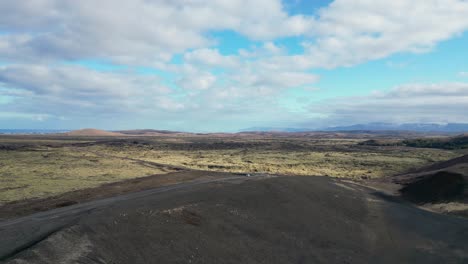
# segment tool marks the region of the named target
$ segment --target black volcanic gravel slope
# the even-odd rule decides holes
[[[359,186],[324,177],[280,177],[258,180],[249,180],[238,183],[225,182],[200,185],[171,191],[137,196],[129,195],[122,199],[93,210],[83,210],[78,213],[49,213],[14,221],[0,223],[0,250],[3,263],[245,263],[468,263],[468,223],[466,219],[426,212],[395,198],[390,198]]]

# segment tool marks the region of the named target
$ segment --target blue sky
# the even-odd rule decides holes
[[[111,1],[72,1],[46,0],[42,1],[0,3],[0,128],[76,129],[90,127],[105,129],[123,129],[146,128],[192,131],[236,131],[250,127],[302,127],[313,128],[374,122],[409,123],[425,122],[438,123],[467,123],[468,95],[468,2],[461,0],[430,0],[361,1],[347,0],[325,1],[236,0],[230,1],[121,1],[118,6]]]

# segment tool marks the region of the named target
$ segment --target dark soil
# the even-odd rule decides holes
[[[7,263],[214,263],[282,263],[468,263],[468,220],[424,211],[394,198],[389,198],[362,187],[324,177],[283,177],[259,180],[246,177],[243,182],[236,184],[230,182],[199,185],[183,189],[126,196],[104,204],[98,201],[80,206],[76,205],[15,220],[0,222],[0,259]]]
[[[144,190],[197,180],[202,180],[215,179],[234,176],[233,174],[227,173],[196,171],[182,171],[160,175],[156,175],[127,180],[103,185],[98,187],[79,190],[51,197],[40,199],[32,199],[8,203],[0,206],[0,220],[28,215],[33,213],[50,210],[51,209],[69,206],[75,204],[91,201]]]
[[[461,169],[468,164],[468,155],[441,162],[436,163],[417,169],[413,169],[405,173],[393,176],[368,181],[367,184],[377,189],[396,195],[401,195],[401,197],[413,203],[420,205],[431,210],[436,210],[442,213],[450,214],[468,218],[468,211],[464,207],[459,205],[468,204],[468,171]],[[440,209],[435,208],[430,204],[438,204]],[[450,204],[455,202],[455,206]]]
[[[466,183],[462,174],[441,171],[434,174],[423,176],[408,184],[400,190],[403,197],[411,201],[419,204],[454,201],[464,199],[464,192]]]
[[[465,163],[468,163],[468,155],[465,155],[460,157],[452,159],[447,161],[439,162],[420,168],[411,170],[404,174],[406,174],[413,173],[411,174],[418,173],[429,172],[438,170],[442,170],[450,167]]]

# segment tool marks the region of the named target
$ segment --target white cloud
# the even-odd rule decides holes
[[[209,38],[206,32],[220,30],[233,30],[255,40],[273,40],[279,37],[292,36],[305,36],[305,55],[285,56],[280,48],[271,42],[266,42],[264,49],[275,55],[268,63],[289,65],[298,68],[334,67],[347,66],[385,57],[398,52],[424,52],[432,49],[439,42],[460,34],[468,28],[468,2],[463,0],[398,0],[392,1],[376,0],[337,0],[322,9],[314,16],[288,15],[280,0],[266,0],[250,1],[246,0],[182,1],[153,0],[119,1],[104,0],[99,2],[88,0],[79,1],[33,0],[28,2],[14,1],[4,1],[0,3],[0,30],[7,31],[7,35],[0,35],[0,57],[14,61],[32,61],[52,59],[67,60],[72,59],[95,58],[109,59],[115,62],[123,63],[156,65],[162,61],[168,61],[174,53],[180,53],[190,49],[197,49],[186,54],[187,60],[203,60],[210,65],[236,66],[234,57],[222,62],[216,49],[208,48],[217,45],[216,40]]]
[[[80,114],[96,114],[113,112],[117,113],[141,111],[153,105],[147,103],[153,98],[163,97],[171,93],[170,89],[161,84],[159,79],[153,76],[139,75],[127,73],[98,72],[83,67],[67,65],[48,66],[40,65],[9,65],[0,67],[0,95],[14,96],[13,101],[5,106],[18,112],[43,113],[54,115],[61,112],[72,112]]]
[[[181,103],[174,100],[170,98],[165,97],[161,97],[156,99],[156,103],[158,107],[164,110],[171,111],[179,111],[184,109],[185,108],[184,104]]]
[[[238,67],[240,64],[240,62],[236,56],[225,56],[220,54],[218,50],[214,49],[210,49],[206,48],[207,49],[199,49],[185,53],[184,58],[185,62],[192,64],[196,64],[204,66],[213,67],[220,67],[229,68]]]
[[[459,72],[458,76],[459,75],[461,77],[468,77],[468,72]]]
[[[279,56],[271,58],[265,63],[287,65],[298,69],[323,68],[331,68],[354,65],[368,61],[387,57],[393,54],[405,52],[418,53],[430,51],[440,42],[455,37],[468,29],[468,1],[460,0],[416,0],[412,1],[404,0],[387,1],[381,0],[336,0],[327,7],[321,9],[310,31],[304,35],[310,36],[313,40],[304,42],[305,54],[293,56]]]
[[[350,65],[368,60],[382,58],[398,52],[424,52],[431,49],[439,42],[450,38],[461,33],[468,28],[468,2],[461,0],[413,0],[377,1],[365,0],[361,1],[347,0],[337,0],[319,13],[319,26],[316,33],[320,36],[316,46],[312,46],[308,52],[312,55],[326,54],[327,64],[331,66],[342,64]],[[336,58],[339,62],[333,62]]]
[[[282,118],[291,119],[291,114],[285,113],[278,102],[288,89],[302,87],[306,89],[319,88],[318,77],[311,69],[345,67],[406,52],[417,53],[430,51],[439,43],[459,35],[468,29],[468,1],[460,0],[336,0],[311,16],[287,14],[280,0],[210,0],[133,0],[111,1],[31,0],[27,1],[0,1],[0,61],[10,63],[0,67],[0,95],[8,95],[14,103],[2,103],[0,110],[21,113],[39,113],[52,116],[58,113],[66,115],[97,114],[145,113],[149,116],[177,120],[207,116],[220,120],[235,116],[240,119],[262,120]],[[347,98],[320,105],[313,110],[347,121],[367,118],[402,119],[462,119],[466,103],[465,84],[448,83],[444,84],[422,84],[401,86],[392,91],[358,98]],[[212,31],[231,30],[257,42],[233,55],[222,55],[219,41],[209,35]],[[70,61],[87,59],[129,64],[129,69],[112,72],[101,72],[64,63]],[[175,76],[162,81],[163,76],[137,74],[131,66],[154,66]],[[290,54],[287,46],[281,46],[279,38],[297,36],[304,50],[303,54]],[[181,55],[184,61],[180,64],[169,62],[174,53]],[[169,82],[177,88],[171,90],[161,83]],[[445,107],[437,100],[443,100],[450,105]]]
[[[241,71],[232,77],[234,81],[240,85],[238,86],[256,87],[260,87],[271,88],[277,90],[282,90],[288,88],[293,88],[305,85],[309,85],[314,83],[318,81],[318,76],[308,73],[301,72],[271,71],[260,71],[249,70],[245,71]]]
[[[181,0],[177,1],[157,0],[150,1],[142,0],[122,0],[117,3],[111,0],[96,1],[88,0],[72,1],[50,0],[33,0],[28,2],[8,1],[0,1],[0,30],[8,31],[9,35],[0,35],[0,56],[12,60],[74,59],[99,57],[122,63],[150,63],[169,60],[172,54],[182,52],[187,49],[207,47],[216,41],[206,36],[206,32],[220,30],[234,30],[252,39],[273,39],[277,37],[300,35],[309,29],[310,19],[302,16],[290,16],[284,11],[280,0],[260,0],[256,1],[240,0],[191,1]]]
[[[468,122],[468,117],[466,114],[466,108],[468,104],[468,83],[439,83],[437,84],[411,84],[399,86],[387,92],[376,92],[368,96],[339,98],[323,102],[310,107],[312,113],[322,114],[332,124],[348,124],[378,122],[408,123],[415,122]]]
[[[255,40],[273,40],[279,37],[300,36],[310,39],[303,56],[279,56],[271,59],[272,63],[292,65],[298,61],[302,62],[295,67],[307,68],[348,66],[385,57],[398,52],[424,52],[432,49],[439,42],[460,34],[468,28],[468,0],[397,0],[393,1],[375,0],[336,0],[315,15],[288,15],[280,0],[260,0],[256,1],[240,0],[218,0],[212,1],[122,0],[117,4],[112,0],[97,1],[85,0],[79,1],[33,0],[28,2],[18,1],[1,1],[0,29],[9,33],[0,37],[0,58],[15,61],[30,61],[57,59],[62,60],[90,58],[110,59],[115,62],[137,64],[155,64],[169,60],[174,53],[180,53],[190,49],[201,49],[185,55],[190,60],[206,55],[206,63],[235,65],[235,62],[221,62],[216,50],[207,48],[217,45],[216,40],[208,37],[207,32],[219,30],[232,30]],[[268,41],[264,48],[274,54],[281,55],[280,48]]]
[[[128,73],[111,73],[94,71],[80,66],[62,65],[52,66],[19,64],[21,65],[10,65],[0,67],[0,83],[4,83],[4,86],[29,91],[35,94],[42,95],[67,96],[75,98],[97,98],[101,99],[105,97],[112,98],[123,98],[137,94],[142,95],[146,92],[159,93],[167,93],[168,89],[160,85],[158,77],[150,76],[135,75]]]
[[[272,42],[265,42],[263,48],[270,54],[283,54],[285,53],[285,49],[284,47],[280,47],[275,44]]]
[[[177,85],[182,88],[188,90],[205,90],[210,88],[213,87],[217,79],[214,75],[209,72],[205,72],[201,71],[192,68],[189,70],[185,71],[185,73],[182,78],[177,81]]]

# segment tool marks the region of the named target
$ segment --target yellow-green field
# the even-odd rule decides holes
[[[330,144],[331,149],[318,151],[286,149],[281,150],[255,149],[220,149],[187,151],[189,150],[161,150],[144,147],[91,147],[93,151],[121,157],[130,157],[142,160],[167,164],[184,166],[191,169],[248,173],[258,172],[291,175],[320,175],[344,178],[376,178],[403,172],[411,168],[422,166],[432,162],[450,159],[459,156],[459,152],[433,149],[407,149],[403,151],[399,148],[389,148],[377,150],[363,150],[356,147],[355,152],[338,148],[333,149],[337,142],[325,141],[321,144]],[[349,144],[355,144],[352,140]]]
[[[461,155],[461,151],[455,151],[432,149],[421,149],[405,147],[381,147],[359,146],[361,140],[355,139],[268,138],[172,138],[168,137],[135,139],[98,139],[86,138],[70,140],[58,139],[16,138],[0,138],[0,204],[18,200],[50,196],[74,190],[93,187],[103,184],[133,178],[166,173],[172,171],[170,167],[158,166],[147,162],[152,162],[200,170],[252,173],[267,173],[293,175],[326,175],[334,177],[361,178],[375,178],[398,173],[436,161],[447,160]]]
[[[34,151],[0,151],[0,204],[11,201],[32,198],[50,196],[70,191],[92,187],[106,183],[120,181],[126,179],[164,173],[168,171],[139,164],[133,161],[106,157],[99,157],[94,154],[83,151],[78,152],[68,148],[57,149]]]

